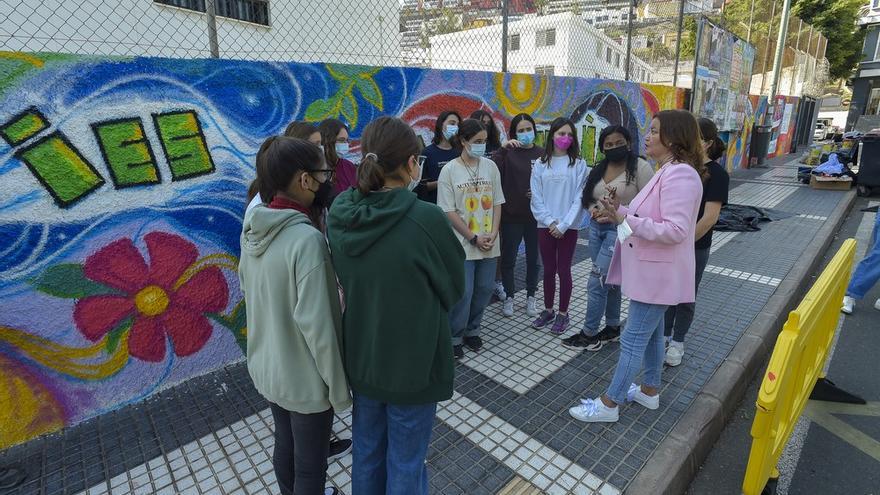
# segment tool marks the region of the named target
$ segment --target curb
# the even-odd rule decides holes
[[[667,436],[658,446],[626,489],[626,493],[634,495],[663,493],[673,495],[685,493],[703,463],[745,394],[748,385],[761,369],[774,346],[776,338],[788,316],[812,283],[811,275],[821,264],[823,254],[831,244],[842,221],[851,209],[856,197],[856,190],[849,190],[836,210],[826,221],[805,249],[801,258],[809,262],[795,264],[730,352]]]

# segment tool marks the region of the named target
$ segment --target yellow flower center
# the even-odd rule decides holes
[[[167,308],[169,304],[169,299],[167,294],[162,288],[152,285],[140,290],[135,297],[135,303],[138,310],[143,315],[152,317],[162,314]]]

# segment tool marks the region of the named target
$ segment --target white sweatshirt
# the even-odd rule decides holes
[[[577,158],[573,166],[569,166],[570,158],[566,155],[559,157],[552,157],[549,165],[540,160],[536,161],[533,167],[531,175],[531,209],[539,228],[547,228],[557,221],[556,228],[563,233],[570,229],[579,230],[583,219],[583,210],[581,202],[583,190],[588,176],[589,170],[584,159]]]

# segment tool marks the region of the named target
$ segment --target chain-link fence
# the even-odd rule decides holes
[[[138,55],[183,58],[214,57],[233,59],[414,66],[448,69],[503,71],[616,79],[691,87],[697,19],[703,15],[757,46],[756,74],[762,74],[752,93],[767,92],[781,10],[781,0],[353,0],[346,2],[320,0],[83,0],[76,2],[57,0],[0,0],[0,50],[134,56]],[[815,76],[827,42],[818,32],[793,17],[790,24],[780,93],[814,91],[819,81]],[[748,23],[742,21],[743,8],[751,10]],[[785,84],[785,69],[791,74]]]

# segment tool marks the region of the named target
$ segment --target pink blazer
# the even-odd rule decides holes
[[[670,305],[695,301],[695,229],[703,185],[698,173],[688,164],[670,163],[661,168],[630,203],[628,207],[621,206],[619,211],[626,215],[626,221],[633,233],[626,241],[616,243],[606,283],[621,286],[622,293],[633,300],[644,303]]]

